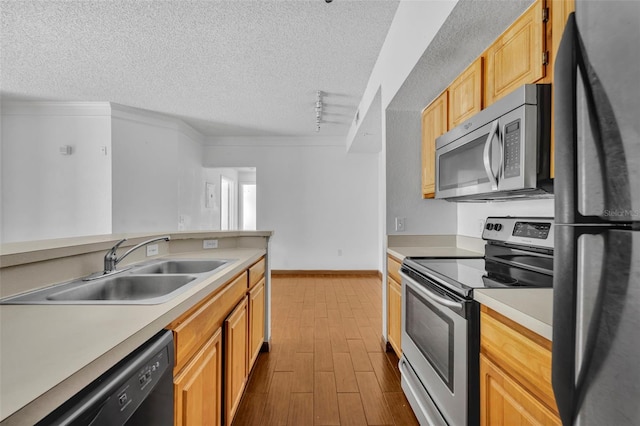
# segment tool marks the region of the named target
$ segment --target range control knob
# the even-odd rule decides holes
[[[487,223],[485,227],[485,229],[490,231],[494,229],[494,225],[491,223]]]
[[[498,223],[496,224],[495,224],[494,228],[496,231],[500,231],[502,228],[502,224]]]

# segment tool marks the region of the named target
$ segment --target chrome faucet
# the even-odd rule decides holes
[[[117,256],[116,251],[119,246],[127,240],[126,237],[118,242],[105,254],[104,259],[104,270],[102,275],[105,275],[115,273],[117,264],[121,261],[131,253],[139,248],[151,243],[158,241],[169,241],[171,236],[164,236],[151,239],[138,244],[133,247],[127,251],[119,257]]]

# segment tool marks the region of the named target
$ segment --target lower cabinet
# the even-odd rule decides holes
[[[255,362],[263,345],[265,334],[265,280],[263,277],[258,284],[249,292],[249,349],[250,353],[249,360],[249,371],[251,368]]]
[[[225,424],[230,426],[241,400],[246,384],[248,376],[248,306],[246,295],[224,322],[225,339]]]
[[[401,321],[402,299],[402,294],[401,285],[389,276],[388,279],[388,340],[398,357],[400,358],[402,354],[401,349]]]
[[[539,335],[482,305],[481,312],[480,397],[481,426],[561,425],[551,385],[551,342]]]
[[[560,425],[558,416],[548,408],[529,391],[512,378],[503,370],[492,362],[485,355],[480,355],[481,392],[481,405],[483,409],[481,425],[523,426],[528,425]]]
[[[185,367],[174,379],[175,417],[174,426],[190,425],[202,425],[221,426],[221,418],[222,348],[222,331],[220,327]]]
[[[399,359],[402,355],[401,346],[401,323],[402,301],[402,294],[400,270],[402,261],[388,254],[387,259],[387,338],[388,344],[394,351]]]
[[[265,259],[262,258],[247,270],[228,282],[215,294],[206,298],[168,326],[174,333],[175,356],[174,375],[174,422],[175,426],[230,425],[240,404],[250,371],[262,348],[265,336]]]

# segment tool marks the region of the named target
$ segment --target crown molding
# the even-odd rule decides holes
[[[172,116],[161,113],[128,106],[115,103],[111,103],[112,117],[115,118],[139,123],[178,131],[195,141],[201,144],[205,143],[205,136],[182,120]]]
[[[52,101],[7,101],[3,100],[1,106],[1,111],[2,115],[60,116],[111,116],[111,104],[108,102],[74,102]]]
[[[241,146],[254,147],[269,147],[280,146],[303,147],[331,146],[340,147],[344,147],[344,137],[340,136],[228,136],[226,137],[209,137],[205,139],[204,146],[207,147],[230,146],[237,147]]]

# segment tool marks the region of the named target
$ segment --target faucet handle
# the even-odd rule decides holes
[[[115,254],[116,251],[118,247],[126,241],[127,241],[127,238],[123,238],[114,245],[109,251],[109,253]]]
[[[112,248],[108,250],[104,257],[104,274],[108,273],[114,270],[116,265],[117,257],[116,251],[119,246],[124,243],[128,239],[124,238],[115,244]]]

